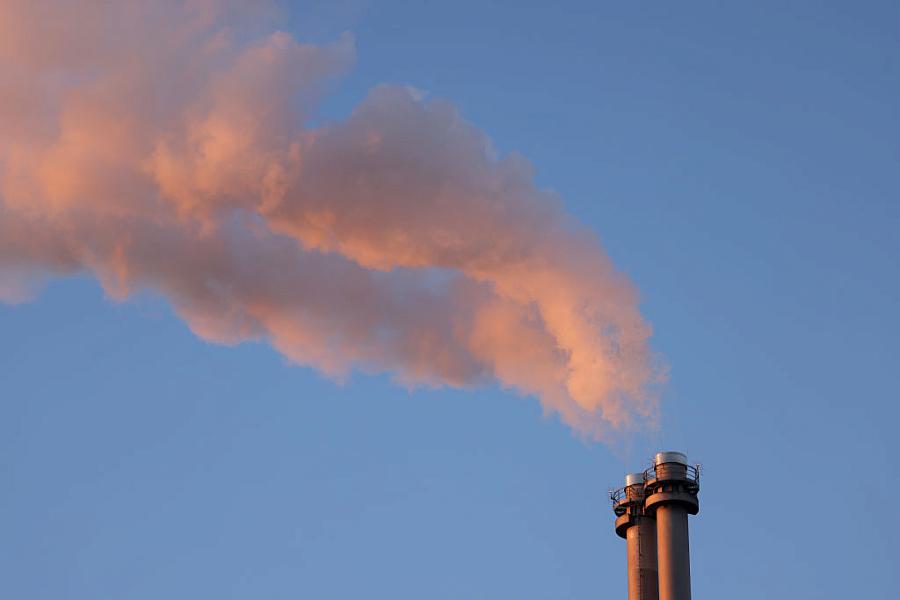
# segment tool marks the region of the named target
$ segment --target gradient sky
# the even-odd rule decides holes
[[[888,442],[898,420],[900,301],[900,9],[893,3],[626,3],[526,3],[504,2],[325,2],[288,7],[288,29],[306,41],[329,41],[347,29],[357,35],[358,64],[328,101],[321,120],[342,118],[379,82],[409,84],[457,104],[465,117],[488,132],[501,152],[520,151],[536,165],[538,182],[559,192],[568,210],[599,235],[613,260],[640,288],[643,314],[654,324],[653,346],[671,365],[661,429],[612,448],[583,442],[554,417],[544,418],[536,400],[495,389],[407,391],[383,376],[355,375],[342,385],[293,366],[263,343],[221,348],[195,338],[161,298],[146,294],[116,304],[87,276],[54,281],[33,303],[0,307],[0,597],[25,600],[202,598],[267,599],[549,599],[625,598],[625,544],[615,536],[606,492],[660,449],[682,449],[705,466],[700,515],[691,521],[693,587],[696,598],[897,598],[900,524],[891,502],[900,494],[900,476]]]

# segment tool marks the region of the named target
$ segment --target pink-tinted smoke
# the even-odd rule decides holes
[[[544,407],[590,437],[653,423],[657,410],[653,388],[660,374],[647,345],[651,327],[639,315],[634,287],[615,269],[593,236],[566,217],[553,194],[534,186],[530,165],[519,156],[497,157],[485,136],[443,101],[426,101],[408,87],[382,86],[374,89],[346,121],[313,128],[306,127],[328,82],[353,66],[355,50],[351,35],[322,46],[301,44],[285,32],[258,33],[268,15],[213,0],[177,2],[0,0],[0,299],[24,302],[42,277],[78,271],[94,272],[112,298],[122,299],[144,287],[162,292],[199,337],[224,344],[264,338],[290,359],[338,377],[352,368],[392,372],[403,384],[469,386],[493,381],[540,399]]]

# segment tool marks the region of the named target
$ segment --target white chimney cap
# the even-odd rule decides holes
[[[626,475],[625,479],[625,483],[626,487],[629,486],[639,484],[643,484],[644,480],[642,471],[638,473],[630,473]]]
[[[654,465],[659,465],[667,463],[675,463],[687,466],[688,464],[686,454],[679,452],[669,451],[671,452],[663,452],[657,453],[654,459]]]

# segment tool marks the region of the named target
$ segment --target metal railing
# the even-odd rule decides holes
[[[694,465],[686,465],[685,470],[684,479],[685,479],[699,486],[701,471],[702,467],[699,463]],[[658,479],[657,470],[657,466],[652,466],[644,471],[643,478],[645,483],[651,480]]]
[[[685,465],[685,471],[684,478],[699,488],[700,477],[702,468],[701,464]],[[618,488],[609,490],[609,496],[611,503],[614,507],[627,500],[627,490],[628,486]],[[645,484],[651,480],[657,479],[657,475],[656,466],[652,466],[643,472],[643,480]]]

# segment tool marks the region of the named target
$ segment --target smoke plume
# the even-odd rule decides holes
[[[144,288],[162,293],[198,337],[225,345],[264,338],[292,361],[340,378],[351,369],[392,373],[404,385],[472,386],[492,382],[539,398],[545,409],[592,438],[654,422],[657,408],[652,390],[659,374],[647,345],[650,328],[638,313],[635,289],[614,267],[594,237],[565,216],[555,195],[534,186],[531,165],[518,155],[497,156],[485,135],[445,102],[426,100],[408,87],[377,86],[344,122],[308,127],[328,84],[353,66],[355,50],[350,34],[324,45],[301,44],[287,33],[260,30],[270,15],[214,0],[137,2],[0,0],[0,299],[25,302],[44,278],[81,271],[95,274],[109,295],[119,301]]]

